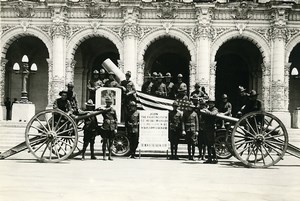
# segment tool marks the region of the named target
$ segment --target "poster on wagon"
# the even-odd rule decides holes
[[[167,151],[169,143],[168,142],[168,111],[152,110],[150,111],[140,111],[140,122],[139,126],[140,132],[139,145],[138,149],[142,151]]]

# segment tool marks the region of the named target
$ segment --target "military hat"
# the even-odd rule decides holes
[[[246,90],[243,86],[239,86],[240,93],[241,92],[247,91]]]
[[[182,74],[178,74],[177,77],[179,78],[183,78],[183,75]]]
[[[157,78],[158,79],[163,79],[165,77],[161,74],[163,73],[158,73]]]
[[[105,102],[108,103],[112,103],[112,98],[109,96],[108,96],[105,98]]]
[[[152,75],[152,77],[156,78],[158,76],[157,72],[153,72]]]
[[[115,75],[115,73],[111,71],[107,74],[111,75]]]
[[[137,106],[136,102],[135,101],[131,101],[129,104],[129,106]]]
[[[193,94],[193,96],[189,99],[194,100],[199,100],[199,96],[197,94]]]
[[[174,101],[172,105],[172,106],[179,107],[179,105],[177,101]]]
[[[94,74],[99,74],[99,71],[98,70],[94,70],[93,73]]]
[[[87,106],[94,107],[96,105],[94,104],[92,99],[90,99],[84,104]]]
[[[130,76],[131,78],[131,73],[132,72],[128,71],[124,74]]]
[[[70,82],[65,86],[70,87],[74,87],[74,84],[71,82]]]
[[[184,86],[180,86],[178,90],[178,92],[187,91],[187,88]]]
[[[68,92],[65,90],[63,90],[59,92],[59,95],[62,96],[62,94],[66,94],[66,96]]]
[[[255,90],[251,90],[249,96],[252,97],[259,95],[258,94]]]
[[[222,99],[227,99],[228,98],[227,94],[223,94],[222,97]]]
[[[100,74],[105,74],[105,70],[104,69],[100,69],[100,73],[99,71]]]
[[[200,88],[200,83],[196,82],[198,83],[195,83],[194,87],[196,88]]]
[[[171,76],[172,78],[171,73],[167,72],[165,76],[167,78],[171,78]]]

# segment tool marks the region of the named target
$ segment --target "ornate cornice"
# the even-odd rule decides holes
[[[195,39],[200,37],[204,38],[208,38],[212,39],[214,35],[214,28],[213,30],[212,26],[204,26],[198,25],[193,29],[192,33],[191,33],[193,38]]]
[[[232,11],[233,11],[231,16],[233,19],[240,20],[247,20],[251,18],[252,16],[253,6],[250,2],[244,1],[243,1],[239,3],[239,4],[232,7]]]
[[[159,13],[157,16],[162,19],[175,19],[177,16],[176,12],[178,9],[178,5],[176,4],[172,1],[167,1],[163,2],[157,5],[157,6]]]
[[[125,23],[122,27],[120,31],[120,33],[121,37],[132,36],[140,37],[142,34],[142,30],[138,24],[134,23]]]
[[[86,16],[90,18],[103,18],[106,14],[105,15],[106,10],[105,8],[109,6],[106,5],[97,3],[93,0],[89,2],[84,5],[86,12],[87,12]]]

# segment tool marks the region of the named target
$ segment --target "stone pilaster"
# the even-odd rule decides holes
[[[269,64],[262,64],[261,68],[262,70],[262,100],[264,104],[264,106],[266,111],[270,111],[271,106],[270,97],[271,78],[271,65]]]
[[[7,59],[3,58],[1,58],[0,74],[0,106],[3,105],[4,105],[5,93],[5,73],[6,65],[8,61]]]
[[[216,62],[212,62],[210,66],[210,70],[209,83],[209,89],[207,91],[209,95],[209,97],[214,99],[215,97],[215,91],[216,75],[216,66],[217,68],[216,64],[217,64]]]
[[[197,67],[196,63],[191,63],[190,61],[189,68],[189,72],[190,72],[189,76],[190,84],[189,88],[190,92],[194,90],[194,86],[196,82],[196,71]]]
[[[69,83],[70,82],[74,83],[74,68],[75,70],[76,61],[73,59],[68,59],[66,62],[66,83]]]
[[[144,61],[139,61],[137,65],[137,80],[136,84],[139,86],[136,86],[137,89],[141,89],[141,87],[144,81],[144,69],[145,65]]]

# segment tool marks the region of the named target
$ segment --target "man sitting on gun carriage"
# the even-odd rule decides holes
[[[56,99],[53,104],[53,109],[59,109],[69,114],[72,114],[73,112],[73,110],[70,102],[67,98],[67,96],[68,92],[65,90],[63,90],[59,92],[59,94],[61,97]]]
[[[93,117],[85,118],[84,121],[85,123],[83,128],[84,132],[84,136],[83,140],[84,142],[82,152],[82,160],[86,159],[85,158],[85,152],[88,145],[90,144],[91,158],[92,159],[94,160],[98,158],[96,158],[94,152],[94,148],[95,138],[97,134],[98,129],[98,125],[96,116],[91,116]],[[86,105],[86,111],[93,111],[95,108],[95,106],[92,100],[90,98],[85,105]],[[89,113],[90,112],[86,113],[89,114]]]

